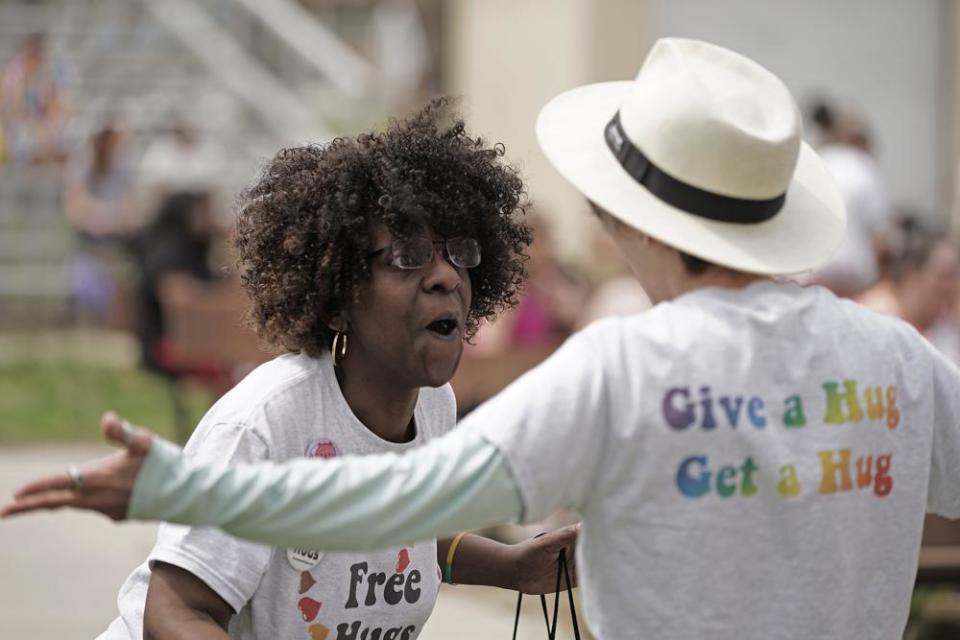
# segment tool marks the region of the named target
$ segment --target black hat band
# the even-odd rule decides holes
[[[747,224],[759,223],[774,217],[782,208],[786,199],[786,193],[771,199],[759,200],[735,198],[710,192],[680,181],[660,169],[638,148],[627,137],[620,122],[620,116],[618,111],[607,125],[604,132],[607,145],[627,173],[663,202],[694,215],[717,221]]]

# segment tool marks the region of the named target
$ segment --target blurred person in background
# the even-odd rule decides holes
[[[195,357],[179,349],[168,337],[162,289],[172,277],[188,278],[198,283],[212,295],[214,288],[221,284],[223,277],[212,269],[211,259],[215,241],[223,234],[218,226],[211,196],[203,191],[174,193],[166,197],[152,221],[134,241],[133,246],[140,274],[137,296],[137,329],[143,365],[150,371],[171,379],[178,431],[185,437],[189,435],[188,412],[181,399],[176,385],[185,378],[201,381],[217,397],[228,389],[230,381],[229,369],[223,363]]]
[[[61,163],[66,158],[67,146],[65,128],[68,112],[67,92],[69,76],[66,66],[48,54],[45,34],[35,33],[26,37],[19,50],[5,65],[0,76],[0,127],[6,150],[5,155],[18,164]]]
[[[76,233],[77,247],[70,266],[71,300],[75,312],[82,318],[92,317],[102,322],[106,317],[115,298],[117,287],[115,271],[118,262],[127,258],[130,240],[138,230],[133,195],[133,176],[131,164],[125,152],[126,132],[115,117],[110,116],[94,130],[87,143],[70,159],[64,180],[64,209],[68,221]]]
[[[82,238],[92,243],[118,243],[127,239],[139,228],[135,220],[132,188],[134,179],[133,168],[125,148],[128,134],[116,116],[108,116],[93,132],[87,142],[71,160],[66,173],[64,187],[64,205],[67,219]]]
[[[905,217],[900,220],[887,235],[881,260],[884,276],[878,283],[857,297],[858,301],[876,311],[898,317],[908,322],[920,332],[939,350],[960,366],[960,324],[957,317],[958,295],[960,291],[960,263],[955,246],[940,233],[926,228],[914,217]]]
[[[588,284],[573,270],[560,262],[554,248],[551,226],[543,216],[531,215],[530,222],[535,238],[528,251],[529,257],[526,263],[527,278],[516,307],[500,315],[495,322],[485,326],[478,334],[476,343],[467,350],[467,355],[494,356],[517,350],[555,348],[573,331],[589,292]]]
[[[855,296],[873,285],[879,277],[876,244],[891,222],[892,212],[878,165],[873,155],[873,144],[865,120],[859,114],[838,110],[826,104],[820,104],[814,108],[813,119],[820,130],[822,142],[819,152],[841,189],[848,214],[844,243],[832,259],[807,278],[810,282],[825,286],[841,296]]]
[[[138,168],[139,190],[147,212],[158,211],[161,204],[169,195],[184,192],[204,192],[219,200],[217,188],[225,163],[220,149],[203,135],[187,116],[179,112],[170,114],[166,127],[148,144]]]
[[[448,383],[459,362],[463,344],[483,319],[515,303],[530,230],[513,216],[524,211],[523,182],[498,150],[469,135],[446,101],[439,99],[408,121],[395,123],[388,131],[280,151],[264,169],[258,182],[242,196],[236,238],[243,285],[253,302],[252,321],[263,339],[287,353],[257,368],[215,404],[191,436],[186,448],[196,460],[235,463],[408,450],[455,427],[456,402]],[[515,547],[470,535],[439,542],[433,540],[367,553],[322,553],[304,548],[276,548],[241,541],[209,528],[162,527],[150,559],[130,576],[119,594],[120,614],[102,638],[282,638],[416,638],[432,610],[443,570],[448,581],[496,585],[541,593],[554,587],[558,550],[573,543],[572,529]],[[144,239],[145,302],[157,314],[157,280],[174,269],[210,278],[205,256],[210,230],[207,197],[188,193],[170,197]],[[163,328],[148,324],[144,350],[163,368]]]

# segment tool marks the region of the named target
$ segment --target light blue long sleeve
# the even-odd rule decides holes
[[[459,429],[403,455],[384,454],[326,459],[297,459],[282,464],[268,463],[229,466],[196,464],[181,456],[179,447],[156,439],[135,484],[128,515],[132,519],[161,520],[199,526],[216,526],[236,536],[280,546],[300,546],[328,551],[366,550],[418,541],[497,523],[520,520],[523,508],[519,492],[499,449],[472,430]]]

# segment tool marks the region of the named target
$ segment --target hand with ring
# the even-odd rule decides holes
[[[109,411],[102,417],[101,424],[102,433],[107,442],[124,449],[81,467],[70,465],[66,471],[36,480],[22,487],[15,493],[14,500],[0,511],[0,518],[40,510],[50,510],[69,507],[100,512],[114,520],[124,520],[126,516],[135,480],[149,451],[153,436],[149,431],[136,428]]]

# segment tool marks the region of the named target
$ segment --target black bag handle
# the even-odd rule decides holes
[[[575,640],[581,640],[574,599],[572,593],[572,588],[566,556],[566,549],[561,549],[559,553],[552,623],[549,616],[546,595],[540,594],[540,599],[548,634],[548,640],[556,640],[561,584],[562,577],[565,581]],[[519,591],[518,595],[513,634],[513,640],[517,638],[523,593]]]

